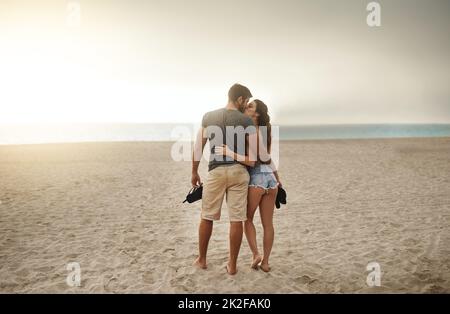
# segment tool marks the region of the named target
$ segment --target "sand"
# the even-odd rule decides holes
[[[334,140],[282,142],[280,174],[288,195],[288,205],[275,212],[275,243],[271,260],[272,272],[266,273],[250,269],[250,250],[244,241],[238,263],[239,271],[233,278],[224,272],[228,246],[228,226],[226,210],[220,222],[216,223],[210,245],[208,270],[200,270],[191,265],[197,254],[197,229],[199,218],[199,203],[181,204],[190,184],[190,163],[172,161],[170,155],[171,143],[95,143],[0,146],[0,292],[32,293],[283,293],[450,292],[450,138],[412,139]],[[81,287],[71,287],[66,284],[67,271],[66,264],[77,261],[81,268]],[[366,282],[368,262],[378,262],[381,268],[381,287],[369,287]],[[260,245],[262,234],[258,214],[256,221]],[[206,162],[201,165],[202,178],[206,173]]]

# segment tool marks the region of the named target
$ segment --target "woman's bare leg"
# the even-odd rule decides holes
[[[269,258],[272,248],[274,240],[273,213],[274,214],[275,201],[277,193],[277,189],[269,189],[267,194],[263,196],[259,205],[260,210],[260,214],[263,227],[263,257],[260,268],[266,272],[270,271],[269,262]]]
[[[260,188],[253,187],[249,187],[248,194],[247,215],[247,219],[244,224],[244,231],[250,248],[253,254],[252,264],[250,265],[254,268],[257,268],[258,264],[261,262],[262,258],[257,248],[256,231],[253,221],[255,212],[261,200],[262,195],[264,195],[264,190]]]

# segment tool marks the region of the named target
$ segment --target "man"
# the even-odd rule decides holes
[[[234,160],[211,154],[208,169],[208,175],[203,190],[201,216],[199,231],[199,256],[193,264],[200,268],[207,269],[207,263],[206,258],[209,240],[212,232],[213,221],[219,220],[223,201],[225,194],[230,219],[229,242],[229,258],[226,269],[229,274],[233,275],[237,273],[237,260],[243,236],[243,223],[247,218],[247,198],[249,175],[246,166]],[[227,107],[206,113],[203,117],[201,130],[199,132],[194,148],[191,182],[193,186],[199,186],[201,181],[198,171],[199,165],[207,139],[212,144],[219,145],[226,144],[231,150],[243,156],[248,150],[248,155],[252,162],[256,160],[256,149],[248,143],[256,143],[256,131],[252,119],[242,114],[252,95],[248,88],[239,84],[235,84],[229,89]],[[245,145],[239,145],[243,138]],[[232,128],[233,132],[228,131]]]

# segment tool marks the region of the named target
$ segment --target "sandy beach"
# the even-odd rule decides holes
[[[275,242],[271,259],[272,272],[266,273],[250,269],[250,251],[244,238],[238,263],[239,273],[233,278],[224,272],[228,249],[228,225],[226,208],[221,221],[215,224],[209,251],[209,267],[206,271],[193,268],[192,263],[197,254],[197,233],[200,203],[181,204],[190,186],[190,162],[174,162],[170,157],[171,143],[94,143],[0,146],[0,293],[241,293],[351,293],[450,292],[450,138],[289,141],[281,143],[280,176],[288,194],[288,204],[275,212]],[[81,287],[71,287],[66,284],[67,271],[66,264],[76,261],[81,267]],[[366,265],[371,262],[379,263],[382,275],[380,287],[368,287]],[[261,246],[262,232],[257,213],[258,242]],[[202,180],[206,175],[206,162],[201,163]]]

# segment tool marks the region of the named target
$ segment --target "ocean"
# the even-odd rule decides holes
[[[56,143],[85,142],[159,141],[192,140],[199,126],[192,124],[66,124],[57,125],[0,125],[0,145],[21,144]],[[315,125],[279,126],[279,140],[338,139],[358,139],[381,138],[426,137],[450,137],[450,124],[367,124],[353,125]]]

